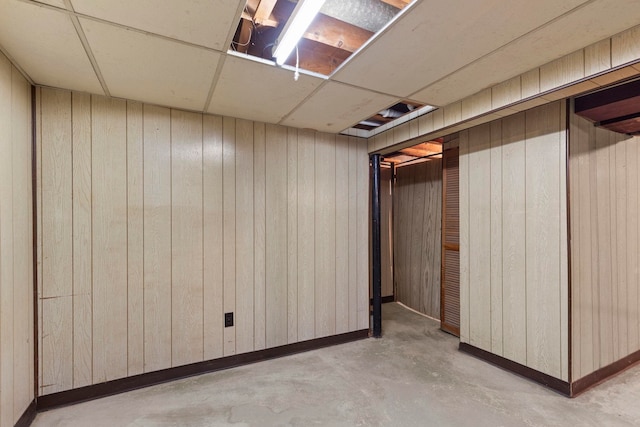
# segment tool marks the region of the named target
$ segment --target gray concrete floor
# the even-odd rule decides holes
[[[418,315],[395,304],[385,304],[383,308],[383,339],[369,339],[177,381],[38,414],[33,426],[97,427],[137,426],[303,426],[519,426],[640,426],[640,366],[631,369],[574,399],[569,399],[527,380],[459,352],[457,339],[440,331],[436,322]]]

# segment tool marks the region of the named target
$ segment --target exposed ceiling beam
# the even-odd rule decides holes
[[[299,58],[299,64],[300,68],[326,75],[330,75],[351,53],[342,49],[333,47],[326,44],[303,38],[298,42]],[[296,54],[295,50],[289,57],[286,63],[291,66],[295,66],[296,62]]]
[[[395,7],[399,9],[403,9],[406,5],[407,6],[410,1],[411,0],[382,0],[383,2]]]
[[[323,14],[318,14],[305,33],[304,38],[325,44],[352,53],[364,44],[367,40],[373,36],[372,32]]]
[[[438,148],[434,149],[427,150],[413,147],[407,148],[400,150],[401,153],[411,156],[418,157],[422,157],[427,156],[433,154],[441,153],[443,149],[439,146]]]
[[[271,16],[274,8],[278,0],[261,0],[256,10],[254,17],[255,23],[261,25],[267,25],[264,23],[272,21]]]

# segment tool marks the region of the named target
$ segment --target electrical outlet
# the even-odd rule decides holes
[[[224,318],[224,324],[225,328],[234,326],[234,318],[233,312],[229,312],[231,313],[225,313]]]

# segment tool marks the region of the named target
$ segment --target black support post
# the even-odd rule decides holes
[[[380,338],[381,334],[382,315],[381,310],[382,299],[381,294],[381,216],[380,193],[380,183],[381,179],[380,168],[380,154],[374,154],[370,157],[373,170],[372,195],[372,252],[373,270],[372,274],[373,284],[373,337]]]

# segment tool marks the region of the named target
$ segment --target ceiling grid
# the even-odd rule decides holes
[[[442,1],[438,0],[384,0],[386,9],[395,3],[404,8],[388,23],[378,29],[373,38],[363,44],[327,76],[302,71],[299,81],[294,81],[292,66],[278,67],[270,60],[252,60],[249,55],[229,51],[242,19],[247,19],[249,8],[258,6],[261,0],[137,0],[3,0],[0,4],[0,48],[36,84],[123,98],[166,106],[337,133],[404,100],[439,106],[447,105],[584,47],[640,24],[640,2],[632,0],[487,0],[470,2],[463,0]],[[273,22],[273,16],[261,17],[266,22]],[[334,2],[334,11],[345,5]],[[366,0],[372,4],[383,0]]]

